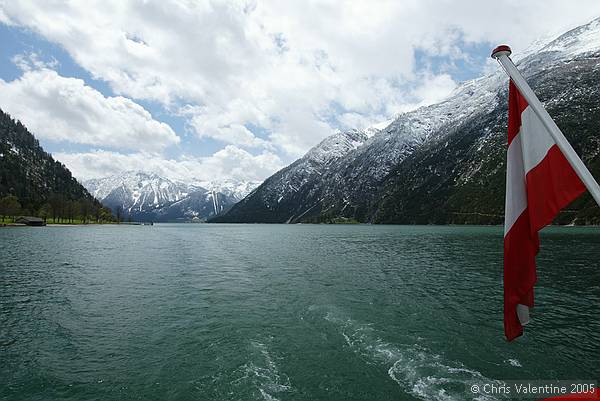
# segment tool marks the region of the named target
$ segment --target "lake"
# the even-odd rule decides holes
[[[474,400],[468,389],[469,384],[517,379],[599,379],[600,373],[600,228],[573,227],[551,228],[543,231],[533,318],[524,336],[512,343],[504,341],[502,321],[502,227],[327,225],[257,225],[163,224],[151,226],[89,226],[0,229],[0,400]]]

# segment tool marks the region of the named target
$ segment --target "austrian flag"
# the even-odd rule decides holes
[[[529,321],[529,310],[534,304],[533,288],[536,281],[536,271],[535,258],[539,248],[538,231],[552,222],[558,212],[582,194],[586,188],[538,116],[530,106],[511,79],[509,90],[509,110],[504,245],[504,324],[505,334],[509,342],[523,333],[523,325]]]
[[[504,239],[504,326],[506,338],[510,341],[523,334],[523,327],[529,320],[529,310],[534,304],[533,288],[536,281],[536,270],[535,259],[539,249],[538,231],[551,222],[560,210],[578,197],[587,188],[596,203],[600,206],[600,187],[531,89],[510,58],[511,48],[505,45],[501,45],[493,50],[492,57],[498,61],[510,78],[509,96],[508,141]]]

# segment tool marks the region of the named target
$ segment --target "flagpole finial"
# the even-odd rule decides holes
[[[499,45],[499,46],[495,48],[492,52],[491,57],[495,59],[497,59],[501,56],[503,55],[510,56],[512,52],[510,47],[507,45]]]

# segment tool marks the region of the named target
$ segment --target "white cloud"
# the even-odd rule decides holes
[[[243,125],[231,121],[238,121],[239,117],[243,112],[244,104],[240,104],[236,109],[235,115],[230,111],[224,110],[216,111],[214,106],[195,107],[189,105],[180,109],[178,115],[189,117],[189,126],[195,130],[200,138],[211,138],[226,143],[249,147],[270,147],[268,142],[255,136],[250,130]],[[251,116],[243,121],[254,121],[251,117],[253,110],[245,110]]]
[[[600,14],[600,3],[594,0],[581,1],[576,8],[561,0],[521,2],[509,0],[490,3],[472,0],[460,1],[380,1],[357,0],[341,4],[333,0],[292,2],[270,1],[185,1],[137,2],[120,0],[75,2],[59,4],[23,0],[0,2],[2,20],[28,27],[64,47],[75,60],[95,77],[107,81],[116,92],[134,98],[156,100],[171,108],[175,103],[191,104],[198,112],[191,124],[200,137],[209,137],[242,146],[262,146],[262,142],[242,128],[252,124],[271,134],[271,142],[289,154],[298,155],[344,123],[337,118],[346,112],[370,120],[381,115],[388,117],[416,100],[397,83],[416,80],[414,50],[420,48],[432,54],[454,55],[462,40],[470,42],[511,43],[516,51],[550,29],[556,32]]]
[[[22,64],[26,67],[22,76],[14,81],[6,82],[0,79],[0,105],[14,117],[22,121],[37,137],[57,142],[67,141],[73,143],[101,146],[111,148],[140,149],[151,151],[159,151],[170,145],[179,144],[179,138],[168,125],[153,119],[149,112],[133,101],[124,97],[105,97],[98,91],[88,86],[80,79],[63,77],[48,68],[34,69],[41,65]],[[18,63],[23,63],[23,59],[18,59]]]
[[[442,75],[431,76],[427,76],[423,79],[421,84],[412,92],[417,98],[422,99],[422,104],[434,104],[444,99],[450,92],[456,88],[456,84],[449,74],[440,74]]]
[[[26,54],[18,54],[14,56],[11,60],[17,67],[23,71],[29,71],[37,69],[42,69],[46,68],[51,69],[55,69],[59,64],[57,60],[53,58],[51,61],[45,61],[41,59],[39,54],[34,52]]]
[[[516,54],[537,37],[550,33],[556,34],[600,15],[600,1],[580,0],[576,6],[563,0],[482,2],[477,0],[447,1],[432,0],[382,1],[356,0],[341,3],[334,0],[280,1],[228,0],[202,1],[180,0],[149,2],[114,0],[96,0],[62,3],[27,0],[14,1],[0,0],[0,21],[29,28],[65,49],[78,64],[90,72],[94,78],[106,81],[116,93],[132,98],[159,101],[167,111],[187,118],[189,127],[201,138],[209,138],[236,146],[223,148],[227,152],[242,147],[276,154],[285,160],[300,155],[336,129],[370,125],[405,110],[441,100],[456,86],[450,75],[416,70],[415,50],[420,49],[427,56],[443,56],[449,60],[468,59],[461,48],[465,43],[510,44]],[[159,147],[174,143],[164,131]],[[86,127],[75,119],[72,133]],[[262,133],[260,139],[247,127],[258,127]]]
[[[413,103],[407,103],[398,106],[399,112],[404,112],[416,109],[420,107],[437,103],[445,99],[457,87],[457,83],[452,78],[449,74],[434,75],[427,73],[421,75],[418,85],[413,88],[410,93],[416,101]]]
[[[66,165],[78,179],[83,180],[108,176],[125,171],[139,171],[152,172],[169,179],[188,182],[232,179],[246,181],[261,181],[284,166],[278,155],[265,151],[257,155],[253,155],[246,151],[229,144],[228,146],[207,157],[182,157],[178,159],[166,159],[156,154],[142,153],[125,154],[121,153],[101,150],[82,153],[53,153],[54,157]]]
[[[4,24],[10,25],[11,23],[10,19],[8,17],[3,10],[3,9],[0,8],[0,22]]]

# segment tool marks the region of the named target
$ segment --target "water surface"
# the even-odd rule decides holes
[[[512,343],[504,342],[502,330],[502,229],[498,227],[435,227],[344,225],[250,225],[168,224],[151,226],[107,226],[0,229],[0,400],[453,400],[474,399],[467,391],[470,383],[516,379],[596,379],[600,377],[600,228],[551,228],[543,233],[534,316],[525,336]]]

